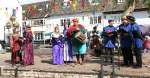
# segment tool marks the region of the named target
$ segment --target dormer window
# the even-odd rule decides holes
[[[117,0],[117,4],[123,4],[125,1],[126,0]]]

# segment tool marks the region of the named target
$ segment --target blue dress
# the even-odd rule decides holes
[[[121,49],[122,48],[131,48],[132,46],[132,40],[133,36],[132,38],[131,25],[129,24],[126,25],[122,24],[119,26],[120,38]]]
[[[115,39],[116,35],[115,31],[116,33],[116,28],[113,26],[109,26],[111,25],[104,27],[102,36],[104,36],[104,39],[103,44],[104,42],[104,47],[109,48],[115,48]],[[114,34],[111,36],[107,36],[110,34]]]
[[[139,25],[135,23],[131,23],[130,25],[132,26],[132,30],[133,38],[133,43],[135,48],[140,48],[140,50],[143,46],[142,35]]]

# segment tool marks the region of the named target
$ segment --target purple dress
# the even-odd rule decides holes
[[[25,37],[24,35],[25,39],[24,42],[25,46],[24,44],[24,50],[23,61],[24,65],[33,65],[34,63],[34,57],[33,48],[32,41],[33,35],[32,37],[32,32],[26,32]]]
[[[64,64],[63,55],[63,47],[64,47],[62,42],[61,39],[60,34],[58,37],[58,33],[56,38],[56,34],[53,34],[52,39],[52,58],[53,64]]]

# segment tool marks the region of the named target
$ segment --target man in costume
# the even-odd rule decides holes
[[[131,26],[131,29],[133,37],[133,47],[136,60],[136,63],[135,67],[137,68],[141,68],[142,66],[142,53],[141,55],[143,46],[143,40],[141,31],[139,25],[135,22],[135,18],[132,16],[127,16],[127,19]]]
[[[101,53],[101,49],[100,51],[101,47],[100,39],[99,34],[99,33],[97,29],[97,26],[93,27],[92,35],[92,39],[91,48],[95,50],[94,51],[95,56],[99,57]]]
[[[86,46],[86,39],[85,35],[86,31],[83,25],[79,24],[78,25],[78,20],[77,19],[73,19],[73,21],[72,19],[73,25],[69,27],[67,31],[67,35],[68,39],[70,39],[72,43],[73,51],[76,56],[77,59],[76,64],[83,64],[84,60],[84,56],[86,52],[87,47]]]
[[[128,66],[133,65],[133,59],[132,48],[131,50],[132,46],[132,37],[131,26],[128,22],[126,16],[121,19],[122,20],[122,24],[119,25],[118,34],[119,32],[120,39],[120,43],[123,56],[123,64],[124,62],[123,66]]]
[[[116,38],[117,38],[116,29],[113,25],[114,24],[114,20],[108,20],[109,25],[105,27],[104,28],[102,34],[104,47],[105,49],[105,53],[106,57],[105,58],[105,62],[109,62],[113,63],[113,54],[115,46]],[[111,57],[108,57],[109,56]],[[109,59],[111,60],[108,60]]]

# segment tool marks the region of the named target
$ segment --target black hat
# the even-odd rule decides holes
[[[113,20],[108,20],[108,23],[113,22],[115,21]]]
[[[126,16],[127,19],[134,22],[135,21],[135,17],[131,16]]]

